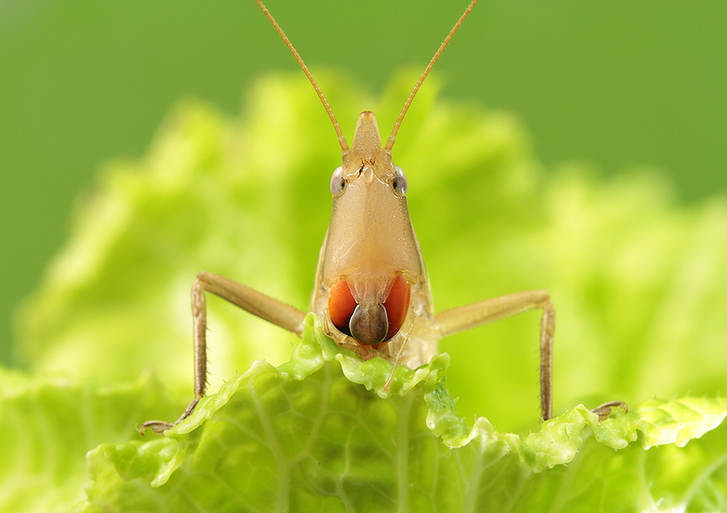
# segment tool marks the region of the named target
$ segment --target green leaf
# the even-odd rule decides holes
[[[64,377],[30,377],[20,373],[0,369],[0,490],[0,512],[44,513],[68,511],[70,505],[85,497],[83,487],[87,480],[85,453],[103,442],[122,442],[134,435],[137,419],[157,415],[171,415],[176,413],[177,398],[173,401],[158,392],[159,383],[148,376],[126,385],[85,385]]]
[[[103,444],[88,454],[92,480],[83,511],[499,511],[594,511],[699,511],[708,506],[716,511],[727,506],[725,491],[727,472],[727,428],[720,425],[727,412],[727,400],[690,398],[667,401],[651,400],[630,414],[615,413],[604,422],[580,404],[526,436],[498,432],[481,416],[470,427],[455,413],[454,402],[443,385],[448,359],[444,354],[416,370],[397,368],[389,390],[385,385],[393,366],[380,358],[364,362],[337,346],[314,327],[314,316],[308,316],[304,335],[291,361],[277,368],[261,361],[200,403],[194,413],[159,439]]]

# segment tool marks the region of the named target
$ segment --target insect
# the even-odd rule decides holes
[[[329,104],[301,57],[261,0],[255,0],[293,55],[317,93],[334,127],[342,152],[342,164],[333,171],[330,182],[332,209],[330,224],[319,255],[311,307],[321,324],[323,331],[341,346],[352,350],[363,359],[379,357],[414,368],[427,362],[437,353],[437,341],[447,335],[530,310],[542,309],[540,342],[540,408],[543,421],[552,417],[552,351],[556,311],[546,290],[537,290],[517,293],[434,313],[429,283],[421,251],[408,214],[406,174],[392,161],[392,149],[403,119],[421,85],[442,52],[478,1],[472,0],[434,54],[406,101],[389,137],[383,147],[374,113],[363,111],[358,118],[351,146],[347,143]],[[191,294],[194,348],[194,398],[176,422],[146,421],[140,428],[141,433],[147,428],[162,433],[190,415],[206,391],[206,293],[212,293],[257,316],[300,336],[305,315],[303,311],[227,278],[201,271],[193,284]],[[603,419],[614,406],[627,407],[621,401],[611,401],[592,410]]]

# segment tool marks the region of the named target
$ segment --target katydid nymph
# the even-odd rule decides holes
[[[334,127],[342,153],[342,164],[333,171],[330,181],[332,208],[330,223],[319,256],[311,305],[323,331],[339,345],[354,351],[362,359],[380,357],[399,365],[415,368],[428,362],[437,352],[437,341],[442,337],[536,308],[542,311],[540,334],[540,401],[541,419],[552,418],[552,351],[556,312],[547,291],[537,290],[517,293],[434,313],[429,282],[421,251],[410,220],[407,205],[407,178],[392,159],[392,149],[403,119],[422,83],[445,48],[478,1],[472,0],[440,45],[406,100],[386,144],[382,146],[376,119],[372,112],[364,111],[359,115],[351,145],[347,142],[329,104],[301,57],[261,0],[255,1],[286,44],[314,88]],[[206,342],[206,293],[212,293],[259,317],[300,336],[305,315],[303,311],[219,275],[201,271],[194,282],[191,293],[194,349],[194,398],[176,422],[146,421],[140,428],[162,433],[189,416],[206,391],[207,365]],[[616,400],[592,410],[603,418],[609,414],[611,407],[626,405]]]

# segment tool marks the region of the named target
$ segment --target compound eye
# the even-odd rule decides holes
[[[406,194],[408,187],[407,179],[402,169],[395,165],[395,172],[396,174],[392,182],[392,186],[395,193],[402,196]]]
[[[339,167],[335,169],[331,177],[330,187],[332,195],[335,196],[342,194],[345,189],[346,181],[343,177],[342,171],[342,167]]]

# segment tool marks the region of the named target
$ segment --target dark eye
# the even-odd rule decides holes
[[[397,166],[395,166],[396,175],[392,182],[392,186],[396,194],[402,195],[406,194],[408,186],[407,180],[405,175],[403,171]]]
[[[342,167],[338,167],[333,173],[331,177],[330,187],[332,195],[336,196],[340,195],[345,190],[346,182],[342,175]]]

